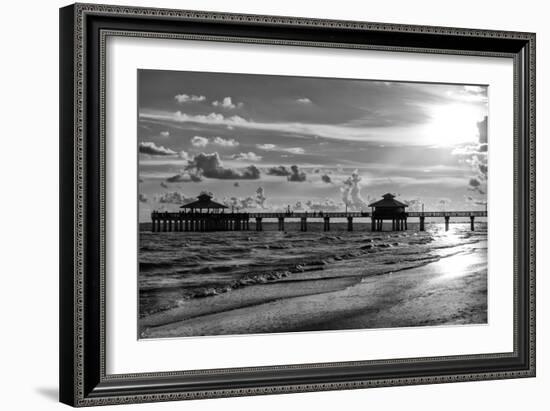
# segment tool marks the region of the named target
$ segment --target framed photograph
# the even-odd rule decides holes
[[[60,316],[60,399],[68,405],[82,406],[529,377],[535,376],[535,34],[529,33],[82,4],[60,9],[60,193],[61,219]]]

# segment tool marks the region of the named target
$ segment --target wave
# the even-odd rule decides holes
[[[282,233],[278,232],[262,233],[241,232],[227,234],[222,241],[217,233],[181,237],[173,236],[157,236],[142,232],[139,267],[140,317],[177,306],[181,301],[206,298],[253,286],[280,283],[302,283],[340,278],[361,278],[385,274],[428,264],[440,258],[454,247],[475,243],[485,239],[484,233],[458,233],[451,242],[446,236],[431,232],[383,233],[357,232],[341,234],[311,233]],[[150,243],[165,241],[156,248],[166,250],[161,253],[144,251],[151,247]]]

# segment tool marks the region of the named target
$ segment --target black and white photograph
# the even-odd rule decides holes
[[[488,319],[487,283],[488,87],[480,84],[451,84],[160,70],[138,70],[139,272],[139,338],[156,338],[452,325],[484,325]]]

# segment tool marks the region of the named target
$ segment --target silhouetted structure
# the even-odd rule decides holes
[[[392,220],[392,231],[398,231],[407,230],[407,214],[405,210],[408,205],[396,200],[394,195],[388,193],[382,196],[382,200],[377,201],[369,205],[372,210],[371,222],[372,226],[371,227],[372,231],[382,231],[383,223],[384,220]]]
[[[211,196],[207,194],[201,194],[196,201],[181,206],[185,211],[174,212],[160,211],[152,211],[151,216],[152,224],[150,229],[154,232],[191,231],[233,231],[250,230],[250,220],[255,219],[255,231],[263,231],[263,219],[276,219],[278,223],[278,230],[285,231],[285,220],[300,219],[300,231],[308,231],[308,220],[323,220],[323,231],[330,231],[330,218],[347,219],[347,231],[353,231],[353,219],[371,218],[371,231],[382,231],[383,220],[392,220],[392,231],[398,231],[407,230],[407,218],[419,218],[419,231],[425,231],[425,218],[444,218],[445,230],[449,230],[450,218],[455,217],[463,218],[469,217],[472,232],[476,226],[474,226],[475,217],[487,217],[487,211],[432,211],[406,212],[407,205],[395,199],[394,195],[388,193],[383,196],[382,200],[370,204],[372,211],[344,211],[296,212],[289,210],[282,212],[261,211],[257,212],[226,212],[227,206],[213,201]]]
[[[198,200],[193,202],[182,205],[180,208],[190,210],[192,212],[206,210],[206,212],[214,211],[218,212],[229,207],[222,204],[212,201],[212,196],[206,193],[203,193],[198,196]]]

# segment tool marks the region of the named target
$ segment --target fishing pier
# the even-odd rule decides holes
[[[265,219],[278,220],[278,231],[284,231],[286,220],[300,220],[300,231],[308,232],[308,220],[323,221],[323,231],[330,231],[331,219],[347,219],[347,231],[353,231],[354,220],[371,219],[371,231],[382,231],[384,221],[392,221],[392,231],[404,231],[408,229],[407,222],[411,219],[418,219],[420,231],[425,231],[425,218],[439,218],[444,220],[445,230],[449,230],[450,218],[469,218],[471,231],[475,231],[475,217],[487,217],[487,211],[432,211],[406,212],[407,205],[396,200],[392,194],[383,195],[383,199],[369,205],[371,211],[338,212],[310,211],[297,212],[288,210],[283,212],[240,212],[228,211],[227,206],[214,202],[207,194],[202,194],[195,202],[181,206],[183,210],[178,212],[165,212],[153,211],[151,215],[152,223],[151,232],[198,232],[221,231],[250,231],[250,220],[254,221],[254,231],[263,231],[263,223]]]

